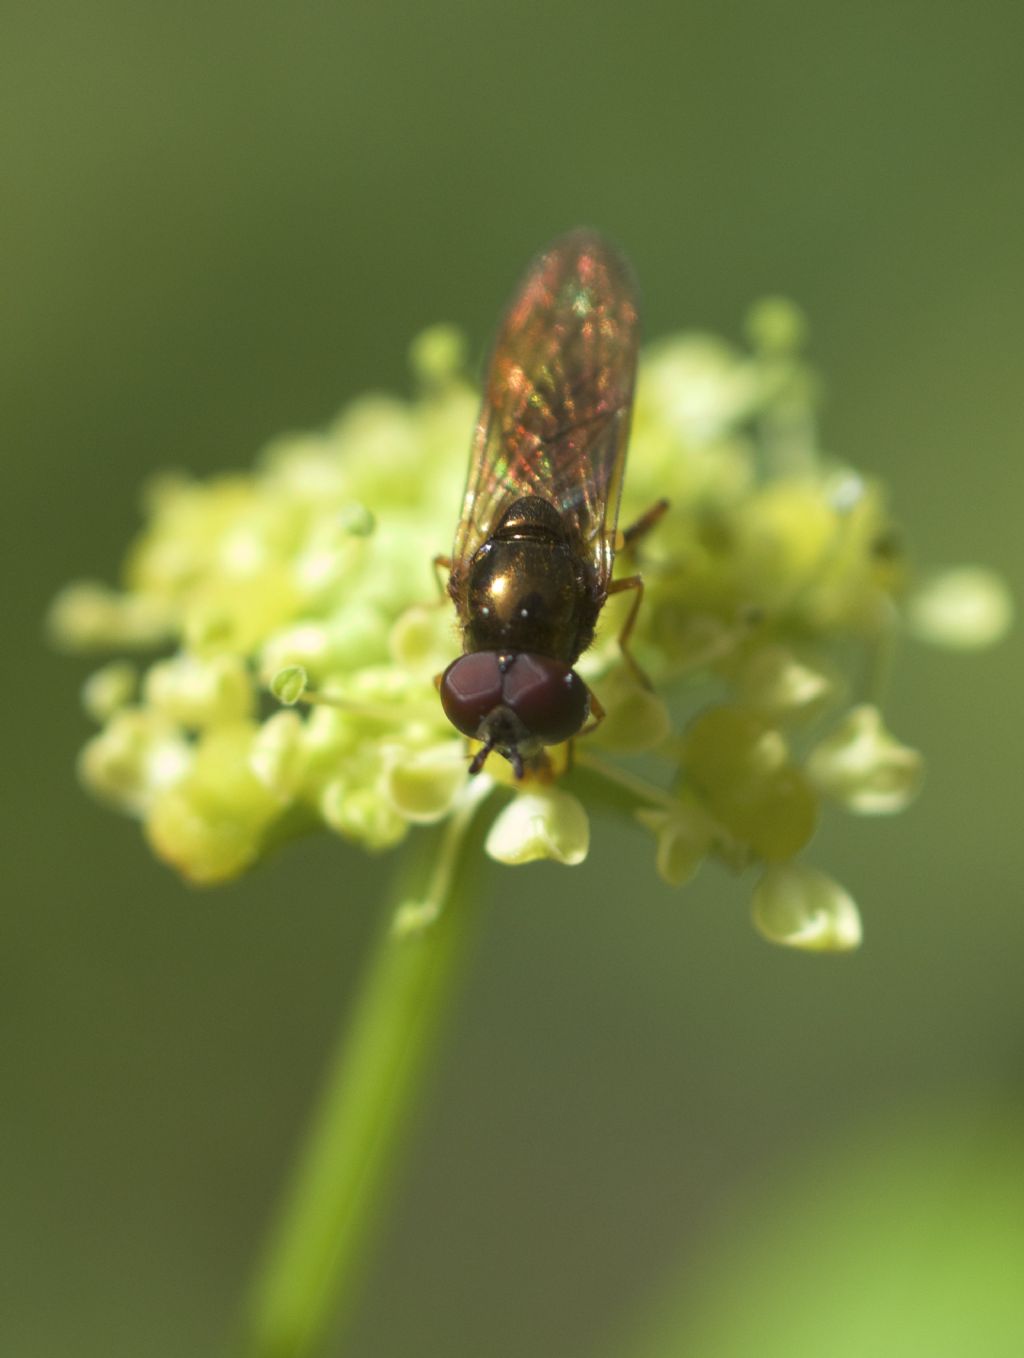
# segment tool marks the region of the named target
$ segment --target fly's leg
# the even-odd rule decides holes
[[[653,505],[637,520],[622,532],[623,550],[629,550],[657,524],[669,508],[669,503],[667,499],[661,499]]]
[[[638,574],[613,581],[608,588],[608,595],[630,591],[634,591],[634,597],[624,624],[619,634],[618,643],[623,659],[639,683],[648,690],[652,689],[652,684],[633,656],[629,644],[642,602],[644,591],[643,577]]]
[[[447,571],[450,579],[452,568],[452,561],[450,557],[443,555],[436,555],[433,559],[432,564],[438,588],[438,598],[434,606],[442,607],[449,598],[449,590],[442,577],[442,571]],[[443,675],[438,673],[434,678],[435,689],[440,692]],[[423,606],[429,608],[431,604]]]
[[[448,595],[448,585],[442,578],[441,571],[447,571],[450,580],[452,569],[452,561],[450,557],[443,555],[435,555],[432,563],[440,596],[440,602],[444,602]]]
[[[605,718],[606,712],[596,695],[591,688],[589,692],[589,703],[590,709],[589,720],[573,740],[587,735],[594,731]],[[568,755],[569,766],[571,767],[572,761],[573,744],[570,740]]]
[[[642,575],[637,574],[612,581],[608,588],[609,595],[629,590],[634,591],[635,595],[618,639],[619,647],[625,662],[639,683],[649,691],[652,687],[650,681],[633,656],[629,644],[643,599],[644,585]],[[669,508],[668,499],[660,499],[622,533],[622,550],[629,551],[654,528]]]

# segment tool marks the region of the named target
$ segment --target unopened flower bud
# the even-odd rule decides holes
[[[918,792],[923,778],[923,761],[920,753],[896,741],[887,730],[877,707],[865,704],[851,709],[837,727],[817,745],[808,758],[806,766],[807,774],[815,786],[851,811],[860,814],[888,814],[903,810]]]
[[[586,858],[589,847],[589,821],[585,810],[576,797],[555,787],[536,792],[520,793],[498,815],[487,836],[486,850],[490,857],[505,864],[518,865],[541,859],[548,859],[568,865],[578,864]]]
[[[827,952],[849,952],[859,946],[862,938],[860,917],[854,901],[839,884],[815,869],[799,864],[786,864],[768,868],[755,889],[753,900],[753,919],[756,927],[769,941],[808,951]]]

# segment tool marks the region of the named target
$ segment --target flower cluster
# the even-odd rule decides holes
[[[577,864],[588,853],[588,800],[624,807],[650,841],[659,874],[680,885],[710,856],[735,868],[760,867],[753,918],[768,938],[808,948],[844,949],[860,941],[857,907],[839,885],[799,860],[826,802],[863,815],[904,808],[921,784],[921,757],[887,733],[875,682],[895,630],[903,626],[946,644],[976,647],[996,639],[1009,625],[1010,604],[1001,580],[977,567],[913,582],[880,486],[822,455],[815,436],[815,379],[801,356],[802,319],[790,304],[770,299],[750,314],[747,351],[695,334],[663,340],[642,356],[621,520],[627,523],[664,496],[671,508],[638,550],[646,589],[632,648],[650,688],[622,660],[617,640],[628,601],[614,596],[604,610],[597,641],[576,666],[608,712],[600,728],[517,787],[499,758],[470,786],[466,746],[442,715],[433,680],[458,650],[454,612],[440,596],[431,561],[450,544],[479,396],[464,375],[462,339],[448,327],[435,327],[413,344],[414,400],[372,395],[353,402],[325,431],[282,437],[264,451],[253,470],[207,480],[163,478],[147,490],[145,527],[129,552],[120,590],[89,583],[70,585],[52,605],[51,632],[68,649],[149,654],[143,671],[124,657],[108,662],[85,683],[84,703],[101,728],[80,754],[80,776],[96,795],[139,820],[154,851],[194,883],[234,878],[289,836],[320,825],[372,851],[394,847],[414,826],[445,820],[492,793],[497,811],[486,840],[490,856],[508,864],[544,857]]]

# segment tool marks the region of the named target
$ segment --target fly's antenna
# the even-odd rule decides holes
[[[470,775],[476,775],[482,770],[488,756],[494,748],[494,742],[493,738],[489,736],[482,747],[474,757],[470,764],[469,769]]]

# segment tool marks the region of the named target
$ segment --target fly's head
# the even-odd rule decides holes
[[[590,713],[590,696],[586,685],[568,664],[539,654],[480,651],[463,655],[450,664],[440,679],[440,696],[445,713],[454,726],[465,735],[482,743],[470,766],[470,773],[479,773],[491,751],[496,751],[510,761],[517,779],[523,776],[525,763],[539,754],[544,746],[558,744],[579,733]]]

